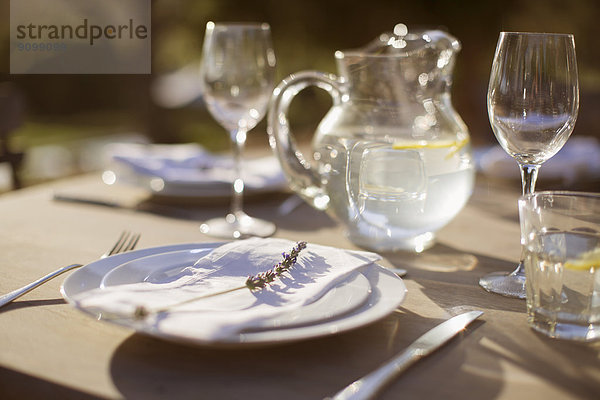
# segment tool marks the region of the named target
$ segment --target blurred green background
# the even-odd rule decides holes
[[[134,132],[159,143],[199,142],[214,150],[228,150],[228,136],[199,103],[172,108],[162,106],[153,99],[153,90],[162,77],[199,61],[206,21],[265,21],[271,25],[278,65],[278,80],[295,71],[308,69],[335,72],[334,50],[362,46],[401,21],[410,28],[427,27],[444,29],[462,41],[462,50],[457,57],[452,94],[454,106],[468,126],[475,146],[495,142],[488,120],[485,99],[492,58],[500,31],[528,31],[574,33],[576,41],[580,83],[580,111],[574,134],[600,137],[597,128],[600,116],[596,109],[600,104],[600,50],[596,44],[600,33],[600,3],[595,0],[531,0],[527,1],[441,0],[402,1],[394,0],[343,1],[339,0],[152,0],[152,75],[9,75],[9,0],[0,0],[0,14],[3,22],[0,27],[0,81],[13,83],[22,93],[26,102],[25,122],[10,135],[10,149],[25,152],[27,158],[34,157],[30,149],[64,143],[76,146],[94,138],[117,139],[119,134]],[[292,119],[300,138],[307,138],[330,105],[329,95],[317,90],[307,90],[294,102]],[[249,137],[250,145],[267,146],[264,120]],[[67,169],[64,174],[77,172]]]

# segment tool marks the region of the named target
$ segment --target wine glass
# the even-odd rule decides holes
[[[233,145],[234,165],[233,170],[234,174],[231,207],[227,217],[212,219],[204,222],[199,229],[204,233],[216,237],[235,239],[251,236],[267,237],[273,234],[276,228],[273,223],[249,216],[242,210],[244,183],[242,176],[242,156],[247,134],[264,117],[274,85],[276,60],[271,40],[270,27],[267,23],[221,23],[207,22],[203,48],[202,75],[204,87],[204,99],[210,113],[217,122],[229,131]]]
[[[576,60],[574,37],[570,34],[501,32],[494,56],[487,96],[488,114],[493,131],[502,148],[519,163],[522,181],[522,191],[524,195],[534,192],[539,166],[559,151],[572,133],[578,113],[579,101],[578,76]],[[525,298],[525,272],[522,260],[512,273],[501,272],[493,273],[481,278],[479,284],[488,291],[511,297]]]

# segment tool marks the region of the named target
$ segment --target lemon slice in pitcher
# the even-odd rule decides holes
[[[446,158],[450,158],[467,144],[469,143],[469,138],[467,137],[460,140],[455,139],[427,140],[397,140],[392,144],[392,148],[398,150],[407,150],[430,149],[442,149],[447,148],[451,150],[446,156]]]
[[[596,249],[583,253],[576,259],[567,260],[564,265],[565,268],[573,270],[588,270],[593,269],[600,268],[600,248],[596,248]]]

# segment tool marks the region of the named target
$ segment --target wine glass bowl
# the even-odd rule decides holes
[[[208,110],[215,120],[229,132],[233,147],[234,164],[232,184],[232,199],[230,212],[226,217],[212,219],[203,223],[200,228],[203,233],[217,237],[235,239],[251,236],[267,237],[275,232],[275,224],[248,216],[242,209],[244,187],[242,161],[242,155],[248,132],[255,127],[265,115],[274,85],[276,60],[271,41],[270,26],[265,23],[220,23],[208,22],[203,46],[202,77],[204,88],[203,97]]]
[[[490,122],[494,134],[502,148],[519,163],[521,174],[523,195],[534,192],[538,170],[541,164],[556,154],[564,145],[573,131],[577,117],[579,105],[578,75],[576,61],[574,37],[570,34],[505,32],[501,32],[494,56],[487,96],[487,105]],[[525,274],[522,261],[512,273],[494,273],[481,278],[479,284],[488,291],[511,297],[525,298]]]

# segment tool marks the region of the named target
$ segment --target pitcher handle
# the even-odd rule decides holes
[[[268,116],[268,125],[269,143],[279,160],[291,188],[310,204],[321,211],[329,207],[329,196],[321,184],[320,173],[313,168],[310,163],[297,148],[295,140],[290,129],[287,113],[293,98],[302,90],[309,86],[315,86],[324,90],[329,93],[333,100],[333,107],[342,103],[342,85],[340,80],[337,76],[316,71],[302,71],[288,76],[275,88],[270,102]]]

